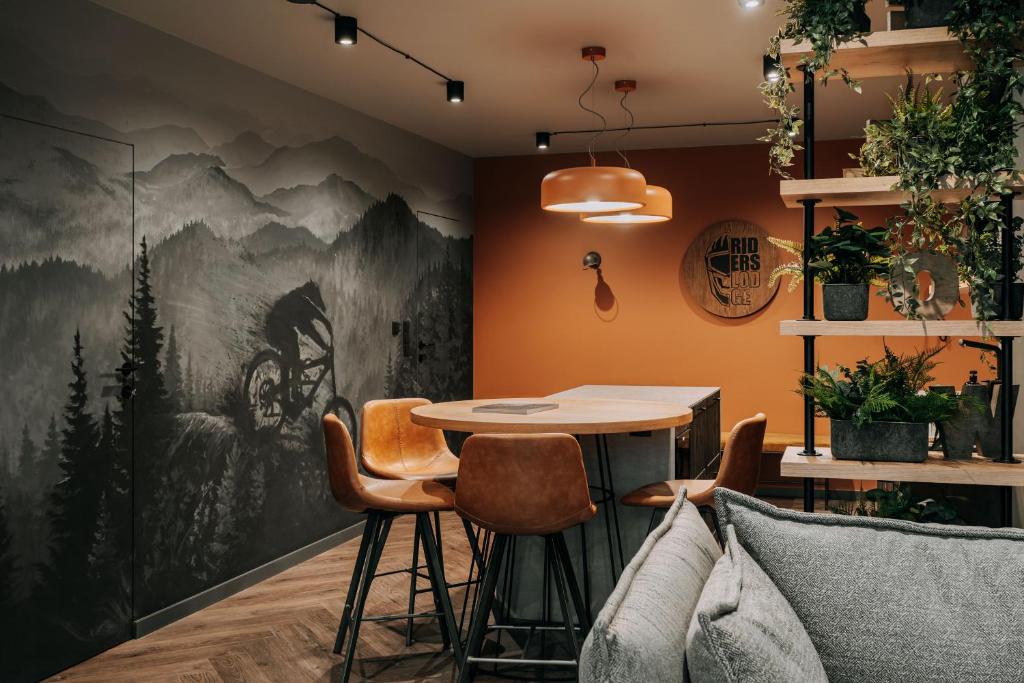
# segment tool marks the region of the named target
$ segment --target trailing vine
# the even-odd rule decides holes
[[[808,41],[811,47],[811,55],[800,58],[798,68],[815,74],[825,85],[831,77],[838,75],[851,88],[860,93],[860,83],[852,78],[845,69],[830,70],[828,66],[832,53],[839,44],[862,39],[869,27],[864,7],[867,0],[788,0],[778,15],[787,17],[785,23],[771,40],[767,54],[778,64],[781,60],[781,42],[785,40]],[[778,124],[758,140],[769,144],[770,170],[785,178],[792,177],[786,169],[792,165],[796,150],[802,149],[795,140],[802,125],[799,108],[788,103],[788,95],[796,90],[787,69],[778,68],[778,80],[764,80],[760,87],[766,105],[778,114]]]
[[[1021,179],[1016,169],[1015,136],[1024,124],[1024,108],[1018,99],[1024,91],[1024,77],[1014,65],[1024,58],[1024,4],[1018,0],[957,0],[948,28],[961,42],[975,69],[954,75],[956,90],[948,103],[929,85],[943,76],[929,74],[920,85],[914,86],[912,77],[894,100],[891,119],[868,124],[859,160],[868,175],[899,175],[897,187],[909,193],[909,200],[902,205],[903,214],[890,220],[890,240],[894,254],[894,267],[913,273],[912,251],[932,251],[954,255],[961,279],[970,285],[975,317],[990,321],[1001,313],[1002,256],[1001,235],[1005,217],[1001,199],[1011,193],[1010,182]],[[952,187],[969,188],[972,192],[951,210],[934,198],[933,190]],[[1014,235],[1021,229],[1021,218],[1014,219]],[[1019,247],[1015,249],[1015,267],[1021,266]]]

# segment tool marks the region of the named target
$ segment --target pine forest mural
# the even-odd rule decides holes
[[[356,522],[337,508],[326,485],[320,418],[332,410],[352,424],[363,401],[384,396],[423,395],[439,401],[471,394],[471,168],[467,158],[166,36],[88,2],[0,0],[0,250],[0,376],[6,388],[0,422],[0,681],[36,680],[131,637],[133,622]],[[408,321],[412,342],[405,346],[391,324]]]

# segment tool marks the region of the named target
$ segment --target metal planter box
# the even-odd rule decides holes
[[[928,423],[886,422],[873,422],[857,428],[852,421],[840,420],[831,420],[831,453],[836,459],[853,460],[904,462],[922,462],[928,457]]]

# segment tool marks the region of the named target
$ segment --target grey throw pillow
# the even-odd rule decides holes
[[[771,580],[738,543],[732,526],[728,526],[726,551],[716,564],[701,594],[687,637],[687,663],[693,683],[828,683],[827,677],[817,653],[798,617]]]
[[[899,682],[1020,683],[1024,680],[1024,530],[924,524],[895,520],[827,514],[809,514],[780,509],[742,494],[719,490],[715,498],[721,523],[732,525],[738,541],[774,583],[799,617],[817,651],[830,680],[857,683]]]
[[[704,584],[721,552],[695,506],[687,500],[685,488],[679,494],[663,521],[649,536],[625,569],[612,593],[597,616],[583,647],[579,665],[579,680],[583,683],[679,683],[685,679],[685,643],[687,628]]]

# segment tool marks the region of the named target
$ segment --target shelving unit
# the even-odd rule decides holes
[[[816,370],[815,339],[819,336],[997,336],[1000,342],[999,364],[1001,381],[1012,383],[1012,345],[1014,336],[1024,336],[1024,323],[1008,320],[990,321],[985,329],[975,321],[889,321],[833,322],[814,319],[814,280],[806,265],[812,260],[810,251],[815,228],[815,207],[897,205],[909,198],[905,193],[894,190],[897,177],[815,178],[814,154],[815,142],[815,74],[803,71],[804,179],[781,181],[779,194],[787,207],[803,208],[804,238],[803,319],[781,322],[780,333],[803,338],[804,371],[810,375]],[[925,463],[886,463],[834,460],[828,449],[816,448],[814,400],[804,397],[804,446],[786,449],[781,474],[804,477],[804,510],[814,511],[814,477],[937,482],[995,485],[1000,487],[1004,526],[1012,521],[1012,485],[1024,485],[1024,465],[1013,457],[1013,391],[1000,392],[1002,420],[1001,446],[1004,456],[999,463],[977,457],[969,461],[945,461],[935,455]],[[829,68],[845,67],[854,79],[901,76],[909,69],[916,73],[946,73],[973,68],[957,39],[944,27],[871,33],[861,42],[841,44],[833,53]],[[1004,200],[1005,223],[1002,235],[1002,267],[1008,273],[1013,261],[1011,231],[1013,215],[1012,201]],[[782,64],[792,69],[810,49],[809,44],[788,42],[782,43]],[[944,203],[956,203],[968,193],[967,189],[937,189],[934,196]],[[1011,300],[1011,278],[1005,278],[1002,300],[1008,305]]]
[[[926,28],[876,32],[866,36],[864,45],[858,42],[844,43],[835,51],[829,66],[833,68],[846,68],[853,78],[902,77],[908,68],[915,73],[948,73],[973,68],[970,59],[966,56],[958,39],[950,34],[946,27]],[[782,41],[781,50],[782,64],[787,67],[795,68],[801,57],[812,54],[807,42]]]
[[[959,337],[1013,337],[1024,336],[1024,321],[989,321],[985,327],[976,320],[879,320],[857,321],[797,320],[785,320],[780,322],[780,334],[784,336],[898,336],[909,337],[932,336]]]

